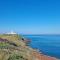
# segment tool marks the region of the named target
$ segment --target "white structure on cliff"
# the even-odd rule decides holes
[[[8,33],[5,34],[18,34],[12,31]]]

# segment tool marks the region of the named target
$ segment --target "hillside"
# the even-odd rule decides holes
[[[0,60],[57,60],[57,59],[52,57],[46,56],[40,53],[34,49],[30,48],[32,47],[27,46],[26,42],[22,40],[22,36],[21,36],[17,34],[12,34],[14,35],[8,34],[0,34]]]

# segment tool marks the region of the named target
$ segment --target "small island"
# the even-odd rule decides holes
[[[41,53],[27,45],[27,42],[31,42],[29,41],[24,38],[22,37],[24,36],[14,33],[9,34],[11,33],[7,34],[0,34],[0,60],[59,60],[53,57],[47,56]]]

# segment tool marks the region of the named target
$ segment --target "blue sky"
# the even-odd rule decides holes
[[[0,0],[0,33],[3,32],[7,32],[12,30],[18,32],[18,33],[33,34],[60,34],[60,1],[58,0]]]

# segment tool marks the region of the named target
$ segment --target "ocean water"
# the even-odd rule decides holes
[[[60,58],[60,35],[24,35],[24,37],[30,39],[31,41],[31,43],[29,44],[32,48],[39,49],[39,51],[46,55],[58,58]]]

